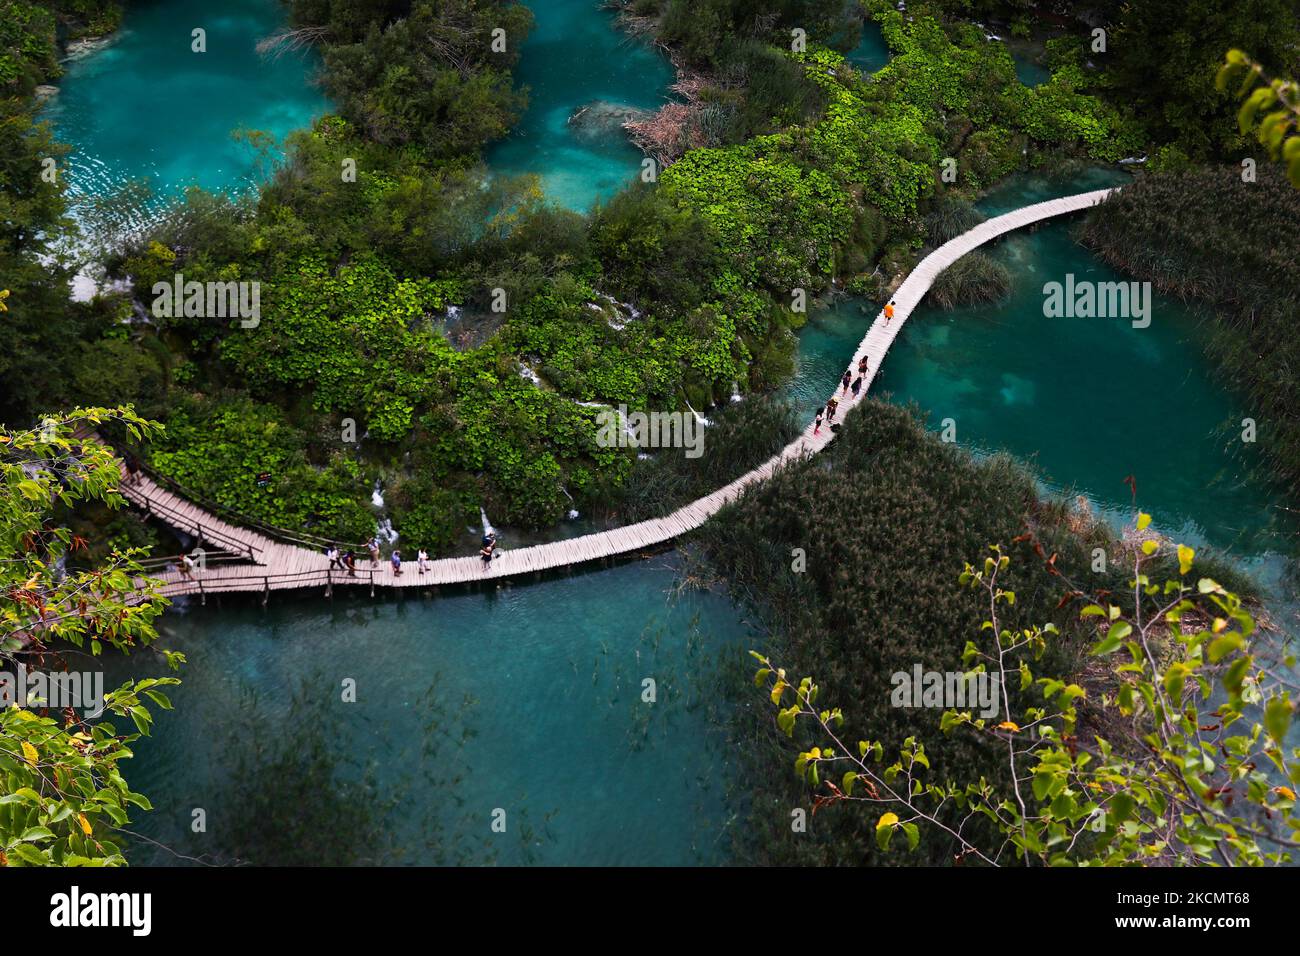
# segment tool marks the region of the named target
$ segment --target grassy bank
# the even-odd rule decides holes
[[[1095,629],[1066,598],[1070,592],[1052,568],[1089,587],[1112,589],[1121,603],[1127,574],[1120,546],[1107,526],[1091,524],[1060,501],[1040,500],[1032,474],[1006,456],[981,459],[926,432],[916,412],[872,400],[850,415],[836,441],[817,458],[786,468],[702,528],[698,536],[712,565],[769,626],[762,652],[797,675],[816,674],[825,699],[842,705],[849,716],[842,738],[884,740],[887,748],[912,735],[925,744],[933,765],[930,779],[1005,781],[998,755],[981,737],[940,735],[938,711],[891,706],[892,675],[897,672],[962,670],[962,651],[981,626],[981,606],[956,582],[965,561],[981,561],[991,544],[1001,544],[1013,561],[1004,585],[1017,594],[1004,625],[1013,629],[1052,621],[1059,629],[1036,672],[1076,675],[1083,651],[1095,640]],[[922,838],[921,859],[894,848],[883,852],[874,844],[874,816],[838,806],[810,816],[807,833],[792,832],[790,809],[812,805],[808,784],[789,771],[793,754],[809,745],[799,731],[792,742],[773,724],[773,711],[740,674],[727,694],[734,700],[746,823],[737,829],[741,859],[762,864],[837,865],[909,861],[951,863],[953,847],[932,833]],[[1097,547],[1107,554],[1106,571],[1093,571]],[[1207,559],[1203,569],[1218,576],[1221,570]]]

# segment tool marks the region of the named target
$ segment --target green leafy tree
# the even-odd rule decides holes
[[[1111,663],[1111,680],[1087,713],[1080,708],[1095,695],[1070,679],[1038,672],[1038,662],[1059,633],[1054,624],[1011,627],[1004,618],[1017,597],[1001,583],[1012,560],[996,545],[980,565],[967,564],[959,582],[981,595],[987,614],[977,637],[967,642],[962,664],[968,674],[985,674],[995,685],[1001,720],[949,708],[939,722],[944,734],[975,734],[1002,750],[1007,782],[930,780],[930,758],[915,737],[895,742],[841,739],[842,709],[819,704],[820,688],[810,676],[797,682],[764,656],[755,678],[777,708],[777,725],[789,736],[810,731],[816,743],[798,754],[794,770],[814,788],[819,805],[863,803],[880,812],[874,827],[882,850],[899,838],[915,850],[925,827],[940,831],[955,843],[957,861],[1081,866],[1151,864],[1275,865],[1288,862],[1300,841],[1295,789],[1300,782],[1300,749],[1286,742],[1295,712],[1292,658],[1272,659],[1241,599],[1208,577],[1188,584],[1196,554],[1183,544],[1174,548],[1179,574],[1159,584],[1151,580],[1146,569],[1169,544],[1146,534],[1151,517],[1140,513],[1135,528],[1142,539],[1133,554],[1132,605],[1124,610],[1106,594],[1093,601],[1068,581],[1068,597],[1081,601],[1080,616],[1100,622],[1092,657]],[[1093,725],[1098,711],[1114,717],[1105,733]]]
[[[1251,49],[1261,61],[1278,70],[1294,65],[1296,44],[1300,42],[1300,4],[1295,0],[1145,0],[1139,3],[1114,4],[1108,17],[1107,53],[1095,56],[1117,101],[1130,107],[1147,125],[1157,141],[1177,143],[1190,157],[1203,159],[1238,155],[1246,142],[1233,122],[1231,99],[1215,87],[1215,67],[1222,62],[1224,48]]]
[[[1293,80],[1277,77],[1270,78],[1264,67],[1239,49],[1232,49],[1226,55],[1225,60],[1216,77],[1216,88],[1222,92],[1237,82],[1240,97],[1244,100],[1238,114],[1239,130],[1244,134],[1255,128],[1258,141],[1265,146],[1272,158],[1285,164],[1288,178],[1293,186],[1300,189],[1300,84]]]
[[[79,436],[85,428],[115,422],[139,440],[157,428],[128,409],[85,409],[45,420],[37,431],[0,431],[0,664],[33,657],[41,663],[60,653],[48,649],[64,641],[98,656],[107,645],[125,652],[151,644],[156,636],[154,622],[166,603],[143,575],[135,552],[116,553],[100,568],[67,572],[63,561],[86,544],[52,521],[54,508],[92,501],[120,507],[118,462],[106,446]],[[104,696],[104,719],[89,722],[66,710],[60,719],[45,713],[40,701],[26,701],[0,710],[0,865],[123,865],[126,861],[113,833],[129,822],[130,808],[151,809],[148,799],[128,788],[118,764],[132,755],[130,745],[151,730],[150,703],[165,709],[171,706],[161,687],[179,683],[174,677],[129,682]],[[136,733],[119,733],[108,716],[131,720]],[[184,660],[174,652],[166,657],[174,668]]]

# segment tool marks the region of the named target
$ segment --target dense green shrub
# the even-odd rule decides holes
[[[451,159],[475,152],[486,143],[507,134],[526,102],[525,95],[513,87],[510,71],[532,23],[532,14],[523,4],[472,0],[452,0],[438,3],[414,2],[401,16],[373,20],[358,40],[324,45],[324,88],[339,105],[341,114],[365,132],[370,140],[385,145],[420,144],[432,158]],[[493,30],[505,30],[504,49],[494,52]]]
[[[281,410],[234,393],[209,397],[184,397],[172,408],[164,434],[149,448],[150,459],[161,471],[184,486],[231,509],[273,526],[335,537],[352,542],[364,540],[374,529],[374,520],[367,503],[368,493],[356,463],[343,453],[341,442],[333,454],[319,447],[326,460],[317,465],[308,459],[309,445],[301,432],[287,423]],[[265,472],[271,476],[269,486],[258,487],[258,476]]]
[[[954,585],[966,554],[984,554],[989,542],[1013,542],[1031,526],[1058,567],[1089,578],[1090,541],[1069,531],[1061,506],[1039,501],[1032,475],[1004,457],[980,460],[926,432],[917,413],[873,400],[853,411],[834,443],[815,459],[787,467],[702,528],[699,535],[711,561],[739,595],[756,604],[770,630],[763,652],[796,674],[816,673],[826,699],[842,702],[853,723],[844,727],[845,739],[901,740],[914,733],[930,753],[936,778],[998,779],[998,763],[988,745],[966,737],[940,738],[935,712],[891,707],[891,675],[920,663],[925,670],[950,670],[980,623],[980,608]],[[788,771],[790,745],[766,711],[744,707],[735,716],[749,764],[744,775],[751,814],[739,834],[746,859],[765,864],[844,865],[889,859],[874,847],[873,822],[859,813],[830,811],[810,819],[807,834],[791,833],[790,808],[806,805],[806,785]],[[1029,543],[1012,544],[1016,621],[1055,622],[1064,634],[1049,653],[1051,673],[1072,673],[1082,634],[1077,617],[1057,607],[1063,590]],[[927,839],[921,848],[928,862],[951,862],[950,850],[940,839]]]

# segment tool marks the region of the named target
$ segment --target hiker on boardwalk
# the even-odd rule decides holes
[[[864,379],[860,374],[852,383],[851,388],[852,395],[856,399],[859,395]]]
[[[377,565],[381,559],[379,541],[376,535],[370,539],[367,545],[370,555],[372,566]]]
[[[339,569],[343,569],[343,563],[341,559],[339,550],[336,545],[331,544],[326,547],[325,554],[329,562],[329,570]]]
[[[141,466],[140,461],[135,455],[128,451],[123,453],[122,458],[126,470],[126,474],[122,482],[127,485],[137,484],[141,477]]]
[[[883,312],[886,324],[893,318],[895,311],[895,304],[892,299],[884,308]]]
[[[180,556],[179,571],[186,580],[192,580],[197,566],[193,558],[188,554],[183,554]]]
[[[394,576],[399,576],[402,574],[401,565],[401,559],[400,550],[395,549],[391,552],[390,559]]]
[[[356,559],[354,552],[349,549],[343,556],[341,560],[342,565],[348,570],[348,576],[355,577]]]
[[[833,398],[828,401],[826,407],[826,418],[828,422],[833,422],[838,405],[838,401]]]
[[[865,377],[868,371],[869,359],[865,354],[858,362],[858,370],[859,376]]]
[[[422,548],[418,550],[417,557],[417,561],[418,573],[423,574],[429,569],[429,558],[427,552]]]
[[[842,386],[842,393],[846,393],[849,389],[851,380],[851,375],[850,371],[846,370],[841,380]]]
[[[486,570],[493,558],[496,545],[495,533],[490,533],[484,537],[485,543],[480,552],[481,557],[484,563],[484,569]]]
[[[824,411],[823,407],[819,406],[816,413],[814,428],[814,437],[819,433],[823,421]]]

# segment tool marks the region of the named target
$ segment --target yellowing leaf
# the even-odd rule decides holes
[[[1286,798],[1293,801],[1296,800],[1296,793],[1291,788],[1284,786],[1277,786],[1273,788],[1273,792]]]
[[[1017,732],[1021,729],[1015,722],[1008,720],[997,725],[997,729],[1007,730],[1013,732]]]
[[[31,743],[24,741],[21,745],[22,752],[26,760],[34,766],[39,758],[39,754],[37,750]]]
[[[1195,550],[1185,545],[1179,544],[1177,550],[1180,568],[1180,574],[1184,575],[1189,573],[1192,567]]]
[[[78,821],[85,835],[89,836],[92,832],[92,827],[84,813],[78,813]]]
[[[896,813],[888,812],[881,816],[877,824],[876,830],[894,826],[900,821]]]

